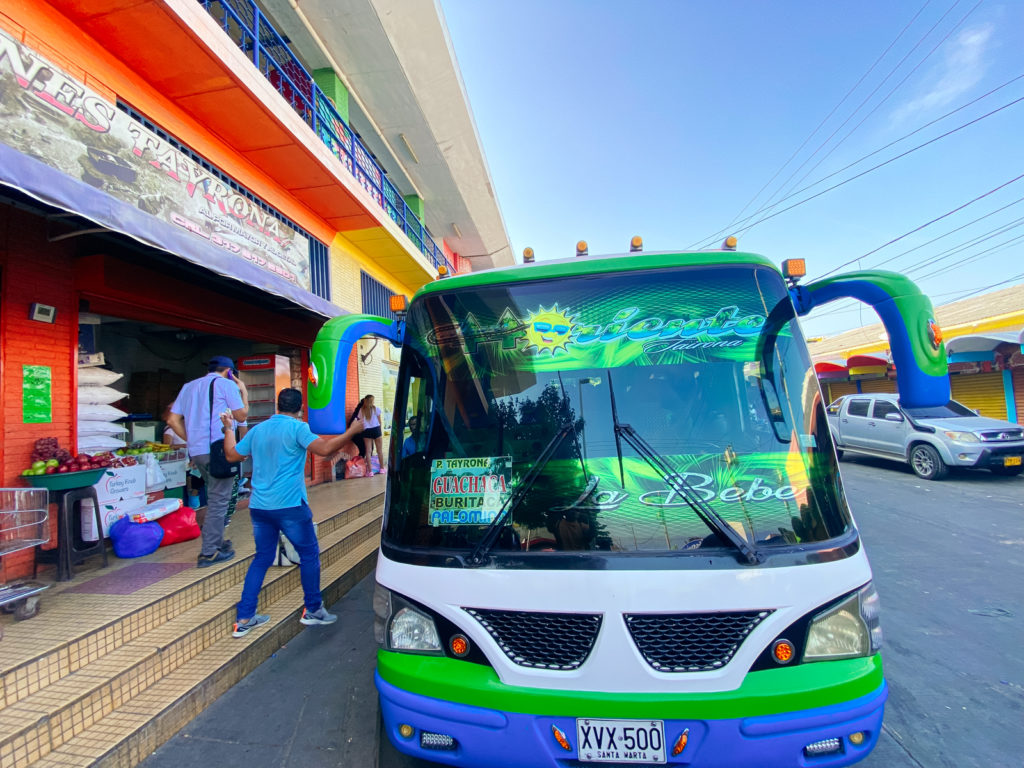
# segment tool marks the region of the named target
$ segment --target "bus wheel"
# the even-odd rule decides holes
[[[911,466],[914,472],[923,479],[930,480],[942,480],[948,473],[948,467],[942,460],[940,455],[932,446],[925,444],[919,444],[912,449],[910,457]]]

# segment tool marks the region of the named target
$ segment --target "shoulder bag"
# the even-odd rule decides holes
[[[211,442],[209,458],[209,473],[212,477],[220,479],[232,478],[238,475],[240,470],[240,462],[229,462],[226,458],[224,450],[224,440],[222,438]],[[210,382],[209,394],[210,412],[210,432],[212,435],[214,391],[214,386],[216,378]]]

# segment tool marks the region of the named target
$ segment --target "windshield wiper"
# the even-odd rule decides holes
[[[629,424],[622,424],[618,421],[611,376],[609,370],[609,385],[612,401],[612,419],[617,440],[621,436],[662,478],[667,485],[686,502],[708,528],[720,538],[732,544],[750,564],[759,564],[762,560],[760,554],[719,515],[711,506],[697,495],[680,474],[673,470],[666,459],[647,443],[645,439]]]
[[[574,431],[572,426],[567,424],[556,433],[544,448],[529,471],[517,485],[488,526],[480,540],[466,559],[466,564],[473,567],[482,565],[501,532],[501,527],[508,516],[517,509],[543,470],[570,432]]]

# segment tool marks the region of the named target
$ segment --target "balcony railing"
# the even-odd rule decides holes
[[[451,275],[455,272],[454,266],[434,241],[422,223],[346,123],[281,36],[252,0],[197,0],[208,12],[329,149],[435,267],[445,266]]]

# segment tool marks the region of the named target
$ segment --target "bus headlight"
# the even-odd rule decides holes
[[[812,619],[809,629],[803,657],[803,661],[812,661],[870,656],[881,648],[882,637],[879,619],[880,607],[878,596],[871,582],[837,605],[825,611]]]
[[[406,604],[400,607],[396,604],[397,609],[390,622],[388,630],[388,648],[392,650],[409,651],[431,653],[442,653],[442,648],[436,626],[433,619],[410,605]]]

